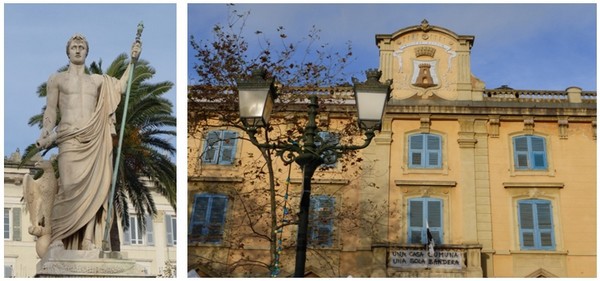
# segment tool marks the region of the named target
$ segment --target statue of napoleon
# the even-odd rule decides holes
[[[55,197],[49,224],[51,230],[46,239],[38,240],[38,256],[43,257],[49,249],[56,247],[72,250],[90,250],[99,248],[101,244],[106,220],[113,164],[112,158],[113,148],[112,134],[116,134],[114,113],[121,99],[121,95],[126,92],[129,73],[134,64],[130,64],[120,79],[103,75],[85,74],[85,60],[89,51],[89,45],[84,36],[77,34],[68,39],[66,50],[70,65],[66,71],[51,75],[47,83],[47,104],[43,116],[43,125],[40,136],[36,144],[41,149],[47,148],[55,142],[59,149],[58,162],[59,176],[58,183],[58,191]],[[141,52],[141,41],[136,39],[131,50],[131,59],[136,62]]]

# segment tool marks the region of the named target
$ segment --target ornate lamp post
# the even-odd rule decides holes
[[[310,102],[308,106],[308,121],[305,127],[302,138],[303,142],[282,143],[272,144],[268,142],[268,137],[266,143],[259,143],[256,138],[257,128],[268,126],[269,117],[273,106],[276,92],[272,80],[268,81],[264,79],[266,72],[259,70],[254,70],[250,79],[238,81],[240,117],[247,130],[251,142],[256,146],[262,149],[274,149],[285,164],[297,163],[301,167],[303,176],[302,183],[303,191],[301,197],[299,214],[295,272],[293,277],[304,277],[304,273],[306,257],[311,187],[311,180],[317,168],[322,164],[330,164],[335,161],[336,157],[323,157],[323,155],[340,155],[347,151],[363,149],[368,146],[375,135],[375,130],[380,130],[385,106],[390,94],[390,82],[384,84],[379,82],[381,72],[376,70],[367,70],[367,82],[361,83],[353,79],[356,103],[358,108],[358,122],[366,137],[362,145],[341,145],[337,143],[324,143],[318,146],[316,141],[318,130],[316,123],[316,117],[318,113],[318,99],[316,95],[310,96]]]

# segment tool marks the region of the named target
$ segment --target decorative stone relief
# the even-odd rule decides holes
[[[420,114],[420,131],[423,133],[430,133],[431,119],[430,121],[431,114]]]
[[[532,135],[534,132],[534,126],[535,126],[534,122],[534,118],[531,116],[528,116],[524,117],[524,127],[523,131],[528,135]]]
[[[493,138],[497,138],[499,137],[500,117],[499,115],[489,116],[489,136]]]
[[[560,140],[561,139],[568,139],[568,117],[564,116],[562,117],[558,117],[559,133]]]

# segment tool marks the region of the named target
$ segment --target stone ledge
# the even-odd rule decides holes
[[[191,176],[187,178],[189,182],[234,182],[239,183],[243,182],[243,178],[239,177],[226,177],[206,176]]]
[[[350,181],[345,179],[312,179],[311,183],[314,184],[322,184],[341,185],[345,185],[349,184]],[[291,180],[290,178],[290,183],[295,184],[301,184],[303,179],[299,178],[292,178]]]
[[[546,182],[504,182],[503,184],[504,188],[564,188],[564,183],[556,182],[558,183]]]
[[[457,183],[456,181],[431,181],[423,180],[425,181],[415,180],[395,180],[394,182],[396,186],[403,187],[445,187],[447,188],[451,187],[455,187]]]

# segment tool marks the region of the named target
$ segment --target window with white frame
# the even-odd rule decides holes
[[[4,240],[21,241],[21,208],[4,208]]]
[[[516,170],[547,170],[547,158],[545,138],[539,136],[527,135],[525,136],[519,136],[513,137],[514,164]]]
[[[214,130],[208,132],[207,136],[205,139],[201,158],[203,163],[207,164],[228,165],[234,164],[238,133],[234,131],[224,130]]]
[[[528,199],[518,201],[518,210],[519,232],[521,249],[528,250],[555,250],[554,232],[552,210],[552,206],[551,201],[540,199]]]
[[[177,245],[177,233],[176,220],[176,216],[171,214],[165,214],[165,220],[167,241],[167,245],[169,246],[173,246]]]
[[[145,232],[139,223],[140,219],[136,214],[129,216],[129,228],[123,232],[124,237],[123,242],[124,245],[139,245],[154,246],[154,239],[153,224],[151,216],[146,215],[145,218],[146,225],[145,226]]]
[[[414,198],[408,200],[408,243],[413,244],[427,244],[427,227],[430,231],[436,244],[442,244],[443,240],[442,213],[442,200],[434,198],[424,197],[422,198]]]
[[[190,220],[188,236],[189,242],[212,243],[218,244],[222,242],[225,222],[228,202],[227,196],[219,194],[200,193],[195,195],[192,213]]]
[[[442,167],[442,138],[440,135],[432,134],[419,133],[417,134],[413,134],[408,137],[409,148],[408,151],[408,164],[409,168],[425,168],[430,169]]]
[[[309,245],[313,246],[330,247],[333,245],[333,238],[334,218],[335,212],[334,205],[335,201],[334,197],[327,195],[318,195],[316,196],[311,196],[311,201],[310,205],[308,233],[309,233]]]

